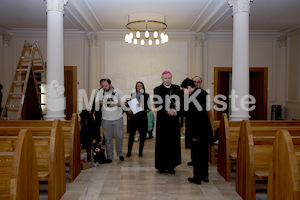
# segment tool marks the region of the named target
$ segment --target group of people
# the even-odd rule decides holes
[[[201,184],[201,181],[208,182],[208,146],[212,140],[212,128],[207,114],[206,105],[206,99],[207,93],[201,87],[202,79],[197,76],[192,79],[187,78],[182,82],[181,87],[172,83],[172,74],[168,71],[164,71],[161,76],[162,84],[154,88],[153,94],[153,102],[157,111],[155,149],[155,167],[159,173],[164,173],[175,174],[175,167],[181,164],[180,125],[179,119],[182,115],[186,117],[185,125],[186,125],[185,141],[186,148],[191,148],[191,160],[190,164],[194,166],[194,176],[187,179],[192,183]],[[96,106],[98,103],[98,111],[101,110],[102,125],[105,141],[108,163],[112,162],[114,156],[113,145],[113,137],[115,137],[116,151],[117,155],[121,161],[125,160],[122,152],[123,138],[123,112],[125,107],[128,115],[131,121],[129,133],[127,158],[131,156],[135,133],[137,129],[140,135],[139,156],[143,156],[143,150],[147,132],[151,133],[151,124],[148,125],[148,117],[153,117],[150,113],[150,99],[149,95],[146,91],[143,82],[138,81],[135,86],[135,91],[131,95],[131,100],[137,101],[137,106],[143,108],[135,114],[127,101],[123,98],[123,93],[120,89],[114,88],[109,78],[100,80],[101,89],[99,89],[95,98]]]

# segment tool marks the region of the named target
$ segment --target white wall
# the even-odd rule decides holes
[[[160,46],[136,46],[130,45],[124,42],[116,41],[105,41],[104,60],[104,76],[110,78],[112,81],[114,86],[120,88],[124,93],[130,95],[137,81],[142,81],[145,85],[147,92],[151,94],[153,93],[153,88],[161,84],[161,75],[164,70],[170,71],[173,75],[173,83],[180,85],[183,79],[187,78],[188,60],[188,47],[187,42],[169,42],[168,44]]]
[[[288,54],[287,59],[286,80],[285,78],[286,84],[286,94],[285,115],[287,119],[299,119],[300,121],[300,78],[299,80],[300,74],[300,30],[298,30],[298,32],[293,33],[289,35],[288,39],[287,48],[287,52]]]
[[[169,34],[169,43],[159,47],[137,46],[126,44],[123,39],[124,34],[98,33],[97,45],[98,61],[97,72],[98,78],[97,82],[102,78],[106,77],[111,78],[114,85],[122,90],[125,94],[129,94],[134,88],[136,81],[144,81],[147,92],[152,94],[153,88],[161,83],[160,76],[163,70],[170,70],[173,74],[173,83],[180,84],[183,79],[187,77],[192,77],[198,74],[193,74],[195,66],[195,42],[193,33]],[[289,36],[288,40],[287,51],[280,49],[276,37],[278,33],[250,33],[250,67],[268,67],[268,117],[270,120],[270,107],[274,104],[284,104],[286,119],[299,118],[300,108],[300,88],[299,84],[300,66],[300,44],[299,33]],[[206,38],[203,49],[203,87],[210,89],[212,95],[213,89],[214,73],[214,67],[232,67],[232,33],[228,32],[219,32],[217,33],[206,33]],[[12,80],[21,51],[25,40],[31,42],[35,40],[39,40],[44,60],[47,61],[47,38],[45,32],[15,32],[8,48],[1,45],[0,55],[1,63],[1,68],[0,83],[3,82],[5,87],[4,90],[6,95]],[[66,66],[77,66],[77,73],[78,89],[88,89],[88,60],[89,50],[88,41],[84,32],[65,32],[64,39],[64,62]],[[282,77],[281,75],[286,69],[286,76]],[[289,56],[285,56],[286,51]],[[284,88],[282,84],[287,85]]]

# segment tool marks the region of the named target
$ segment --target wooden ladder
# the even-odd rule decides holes
[[[22,116],[23,104],[26,97],[28,84],[30,78],[33,78],[40,112],[41,116],[41,119],[44,119],[45,112],[42,111],[46,109],[46,104],[43,103],[46,96],[45,89],[46,91],[46,70],[45,66],[40,49],[39,48],[38,42],[36,42],[32,45],[25,41],[24,45],[18,64],[10,90],[7,99],[5,106],[2,111],[1,116],[1,120],[21,120]]]

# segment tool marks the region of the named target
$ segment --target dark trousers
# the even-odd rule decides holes
[[[144,144],[146,137],[146,132],[141,130],[139,130],[140,138],[139,153],[141,154],[143,152]],[[128,145],[128,153],[131,153],[133,145],[135,135],[136,131],[135,130],[131,130],[133,131],[130,131]]]
[[[202,143],[199,141],[195,142],[194,140],[192,143],[192,145],[191,152],[193,165],[194,167],[194,178],[198,180],[208,178],[208,147],[207,143]]]

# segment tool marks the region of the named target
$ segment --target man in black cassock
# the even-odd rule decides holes
[[[182,96],[182,92],[179,86],[172,84],[172,74],[168,71],[164,71],[162,75],[162,79],[163,83],[155,88],[154,89],[154,103],[157,110],[156,136],[155,151],[155,168],[161,173],[166,173],[175,174],[175,167],[181,163],[180,131],[179,118],[179,112],[178,108],[180,107],[180,99]],[[158,101],[161,99],[161,102]]]

